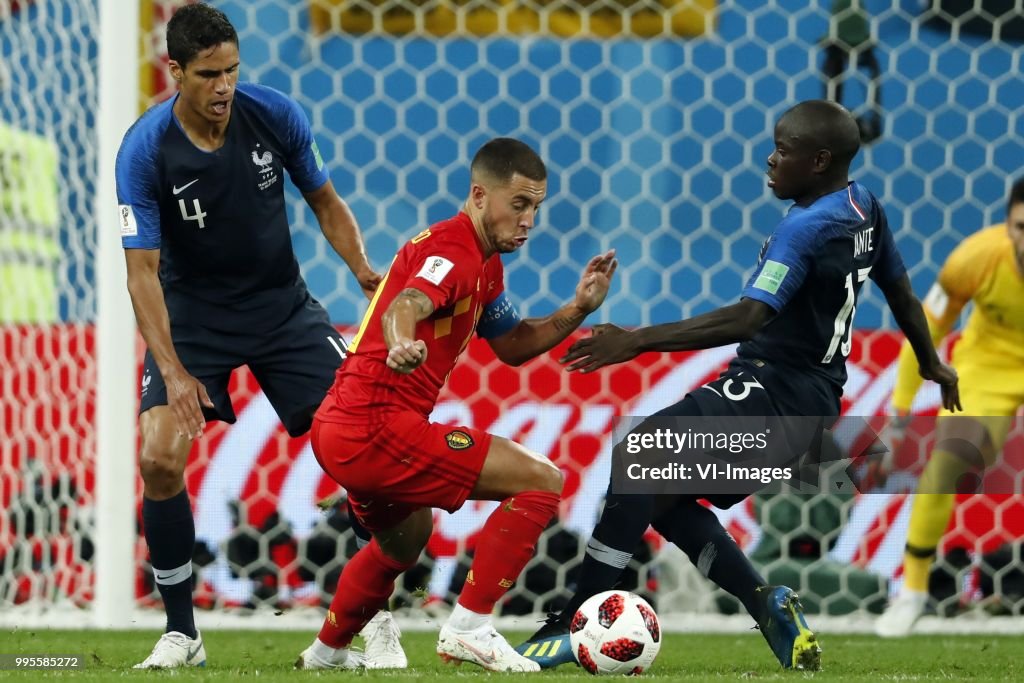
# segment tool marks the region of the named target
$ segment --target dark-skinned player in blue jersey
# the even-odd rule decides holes
[[[851,341],[852,318],[863,282],[870,277],[881,289],[896,320],[914,349],[922,376],[940,384],[944,406],[951,409],[959,403],[956,372],[938,359],[921,306],[914,294],[881,205],[866,188],[848,179],[849,167],[859,148],[859,131],[853,115],[836,103],[816,99],[798,104],[780,118],[774,130],[774,148],[767,162],[768,184],[778,198],[795,202],[765,242],[756,267],[736,303],[687,320],[628,331],[614,325],[597,325],[591,337],[577,341],[561,360],[569,371],[592,372],[649,351],[678,351],[704,349],[739,342],[737,354],[721,377],[655,414],[662,417],[811,416],[828,426],[838,417]],[[769,586],[701,498],[722,509],[744,500],[746,493],[703,495],[624,495],[609,489],[602,515],[587,546],[575,594],[561,614],[550,615],[546,624],[517,650],[546,668],[573,661],[567,628],[578,607],[590,596],[614,588],[648,525],[682,549],[703,574],[737,598],[749,612],[783,668],[820,669],[820,646],[804,617],[796,593],[786,586]],[[805,443],[787,438],[795,450],[810,447],[811,434]]]
[[[139,421],[141,440],[139,467],[144,483],[143,519],[155,580],[167,614],[166,631],[138,669],[205,665],[206,653],[193,616],[191,564],[196,529],[183,475],[191,446],[202,434],[207,420],[236,421],[227,385],[233,369],[248,365],[291,436],[306,433],[343,357],[344,345],[321,305],[309,294],[293,252],[284,195],[284,172],[302,193],[330,244],[345,262],[368,297],[382,279],[369,265],[356,219],[332,185],[303,111],[294,100],[270,88],[238,82],[240,64],[237,32],[223,13],[201,2],[180,8],[166,26],[169,70],[179,89],[177,96],[148,110],[126,133],[115,164],[120,226],[127,265],[127,282],[137,321],[148,348],[144,362]],[[381,657],[367,657],[367,666],[405,666],[394,623],[384,612],[366,645]]]

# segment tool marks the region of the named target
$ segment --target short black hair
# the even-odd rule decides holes
[[[849,110],[832,100],[805,100],[788,110],[782,117],[792,119],[793,123],[804,135],[803,142],[817,149],[825,148],[831,152],[834,160],[840,165],[849,166],[860,147],[860,131],[855,118]]]
[[[238,38],[236,30],[222,11],[202,2],[186,5],[177,10],[168,22],[166,40],[168,57],[179,64],[183,69],[199,53],[225,42],[231,42],[238,46]]]
[[[545,165],[537,153],[526,144],[516,139],[503,137],[493,139],[482,146],[475,156],[471,164],[471,177],[479,179],[483,176],[492,181],[502,184],[508,183],[514,175],[518,174],[535,181],[546,180],[547,174]]]
[[[1024,203],[1024,175],[1013,184],[1009,196],[1007,208],[1007,215],[1011,211],[1014,205],[1020,203]]]

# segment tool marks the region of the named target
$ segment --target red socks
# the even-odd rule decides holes
[[[513,584],[534,553],[537,539],[558,511],[560,495],[550,492],[531,491],[518,494],[502,502],[486,521],[479,539],[469,575],[458,603],[473,612],[489,615],[497,602]],[[318,635],[319,641],[333,648],[347,648],[354,637],[386,602],[393,592],[396,578],[415,563],[404,564],[385,556],[375,538],[349,560],[343,570],[325,622]]]
[[[318,636],[321,642],[333,648],[347,648],[354,637],[388,600],[394,590],[396,578],[415,563],[403,564],[385,555],[375,538],[365,547],[357,552],[344,566],[329,611]]]
[[[560,496],[554,492],[528,491],[504,500],[486,521],[479,538],[470,571],[458,601],[464,607],[479,614],[490,614],[497,602],[513,584],[534,553],[537,539],[558,511]]]

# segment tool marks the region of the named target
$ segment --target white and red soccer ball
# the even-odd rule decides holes
[[[594,595],[583,603],[572,619],[570,627],[570,640],[573,653],[580,665],[591,674],[627,674],[638,675],[649,668],[660,650],[661,642],[661,630],[657,616],[649,604],[640,596],[624,591],[613,590]]]

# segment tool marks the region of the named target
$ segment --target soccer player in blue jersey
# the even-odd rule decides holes
[[[247,364],[292,437],[306,433],[342,359],[344,345],[321,305],[309,294],[293,252],[283,190],[285,170],[310,205],[326,238],[352,271],[364,293],[370,296],[382,278],[369,265],[356,219],[332,185],[303,111],[296,102],[273,89],[239,82],[238,34],[223,13],[203,3],[180,8],[166,26],[170,71],[179,88],[177,96],[148,110],[125,135],[115,165],[120,224],[127,265],[128,287],[137,321],[148,348],[144,361],[139,422],[141,437],[140,472],[144,482],[143,519],[155,579],[167,613],[166,631],[139,669],[205,665],[206,652],[193,618],[191,564],[195,535],[193,515],[183,475],[190,448],[209,420],[236,421],[227,387],[232,370]],[[394,629],[376,629],[393,655],[405,662]]]
[[[859,131],[854,117],[836,102],[806,100],[787,111],[775,125],[774,149],[767,161],[768,184],[778,198],[795,202],[764,244],[756,268],[743,290],[739,302],[687,320],[628,331],[613,325],[597,325],[592,337],[575,342],[562,359],[570,371],[591,372],[608,365],[627,361],[644,352],[696,350],[740,342],[736,356],[722,376],[655,415],[676,417],[769,416],[813,416],[830,425],[838,415],[851,341],[852,319],[862,285],[869,277],[881,288],[897,322],[913,347],[923,377],[940,383],[945,407],[958,406],[957,376],[936,354],[921,306],[914,294],[880,203],[866,188],[848,179],[849,166],[859,148]],[[722,509],[744,500],[746,493],[706,495],[623,495],[610,487],[601,517],[588,544],[575,594],[561,614],[550,616],[547,624],[517,650],[546,668],[573,660],[568,641],[568,623],[585,598],[614,587],[648,525],[681,548],[702,573],[742,602],[784,668],[818,669],[821,649],[804,618],[796,594],[786,586],[768,586],[710,509],[698,502],[699,497]]]

